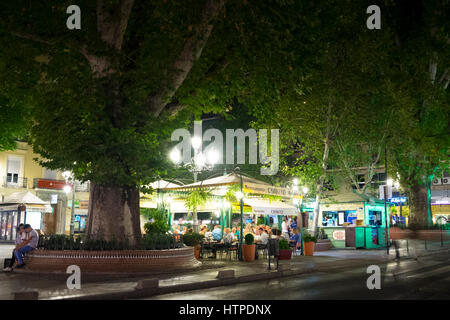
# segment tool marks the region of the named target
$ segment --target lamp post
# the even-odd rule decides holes
[[[303,199],[309,190],[308,187],[304,186],[306,187],[302,187],[302,197],[299,202],[299,200],[294,198],[294,203],[297,207],[299,211],[299,215],[297,215],[297,225],[300,230],[300,235],[301,251],[301,255],[304,255],[303,238],[304,234],[303,233]],[[293,191],[297,191],[299,190],[298,183],[298,179],[296,178],[294,179],[293,180],[293,185],[292,189]]]
[[[73,235],[74,231],[74,217],[75,197],[75,181],[72,173],[68,171],[63,172],[63,174],[66,181],[66,183],[72,182],[72,186],[67,185],[63,188],[67,195],[70,191],[71,188],[72,194],[72,204],[71,209],[70,228],[69,235]]]
[[[387,251],[386,250],[388,257],[389,255],[389,237],[388,233],[389,227],[389,216],[387,210],[387,200],[389,187],[392,187],[393,183],[393,180],[391,179],[387,179],[384,193],[384,197],[385,217],[385,240]]]
[[[239,258],[242,262],[243,258],[242,254],[243,240],[243,204],[244,206],[243,199],[244,196],[243,191],[243,184],[242,175],[240,172],[240,168],[236,167],[234,171],[239,173],[240,181],[240,191],[235,193],[236,198],[241,201],[240,202],[240,230],[239,243],[240,241],[239,250]]]

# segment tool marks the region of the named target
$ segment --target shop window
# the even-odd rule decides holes
[[[346,224],[353,225],[356,223],[357,213],[356,215],[356,210],[348,210],[346,211],[323,211],[322,227],[323,226],[334,227],[339,226],[343,226]]]
[[[382,224],[382,215],[381,211],[377,211],[369,210],[368,215],[369,213],[368,220],[369,225],[374,226],[381,226]]]

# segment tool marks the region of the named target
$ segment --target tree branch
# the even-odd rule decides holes
[[[114,12],[111,14],[105,4],[103,0],[98,0],[97,5],[97,30],[100,34],[101,39],[110,46],[120,51],[121,47],[122,47],[124,35],[126,30],[129,18],[132,8],[134,4],[134,0],[122,0],[119,6],[113,9]],[[118,17],[115,19],[112,17]]]
[[[224,5],[226,0],[207,0],[203,9],[201,21],[196,31],[193,36],[187,39],[181,52],[177,59],[174,62],[172,68],[173,72],[170,74],[166,85],[157,92],[149,95],[146,101],[150,111],[156,118],[166,106],[187,77],[194,64],[199,58],[208,40],[213,28],[213,21],[218,15]]]
[[[36,42],[52,46],[56,44],[55,42],[33,35],[20,33],[21,32],[9,32],[10,34],[15,36],[21,38]]]

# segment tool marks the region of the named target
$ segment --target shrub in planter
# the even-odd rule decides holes
[[[144,224],[144,229],[146,234],[164,234],[169,231],[169,227],[167,223],[164,221],[160,220],[156,220],[153,222],[148,222]]]
[[[317,242],[317,238],[307,233],[306,233],[303,238],[304,242],[304,248],[305,256],[313,256],[314,252],[315,243]]]
[[[189,232],[191,233],[186,233],[183,237],[183,241],[185,245],[194,247],[194,255],[196,259],[199,259],[200,257],[201,245],[200,245],[202,241],[205,237],[199,233],[193,232]]]
[[[244,261],[249,262],[250,262],[254,261],[255,257],[255,254],[256,246],[254,243],[254,236],[250,233],[244,237],[245,243],[244,245],[243,243],[242,253]]]
[[[279,260],[290,260],[291,258],[292,252],[290,248],[289,243],[286,239],[282,238],[281,240],[280,238],[279,245],[280,253]]]

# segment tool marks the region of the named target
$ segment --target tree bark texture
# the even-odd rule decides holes
[[[426,227],[428,224],[428,215],[427,192],[427,188],[425,184],[420,184],[416,183],[415,185],[410,188],[409,197],[410,214],[409,217],[409,225],[413,224],[422,227]]]
[[[95,185],[91,183],[88,228],[87,233],[89,238],[110,240],[114,238],[119,241],[123,241],[128,240],[131,245],[135,244],[140,238],[141,233],[140,224],[139,195],[139,189],[132,187],[108,186]]]

